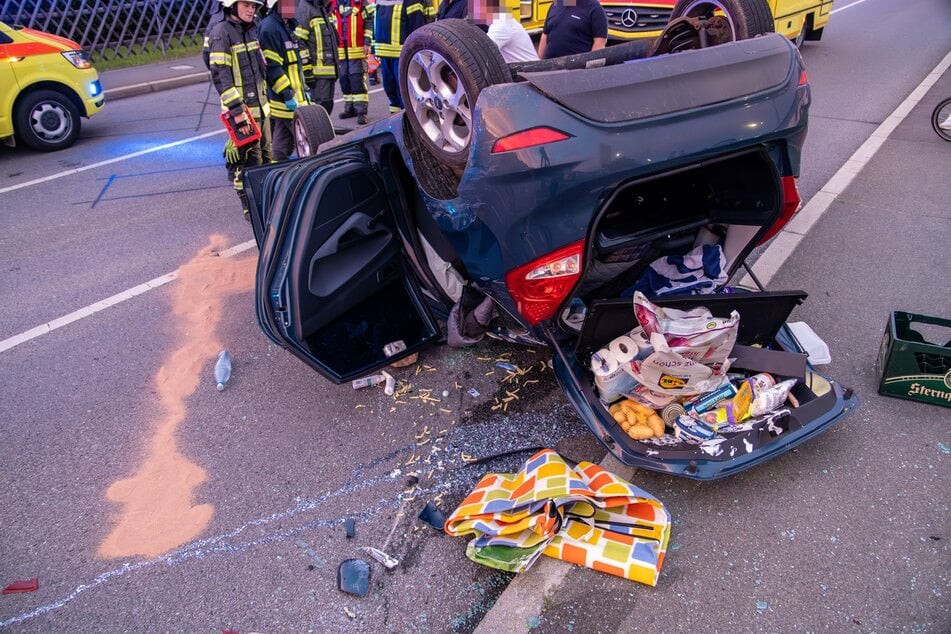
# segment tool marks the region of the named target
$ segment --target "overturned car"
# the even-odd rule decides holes
[[[257,316],[264,333],[330,380],[340,383],[368,374],[444,338],[439,320],[448,320],[450,344],[488,336],[552,348],[554,375],[580,416],[611,453],[628,465],[707,480],[737,472],[783,453],[822,432],[857,406],[856,396],[809,365],[785,321],[805,292],[744,292],[653,299],[657,305],[685,309],[705,306],[716,316],[740,315],[736,350],[750,372],[765,371],[796,380],[791,393],[798,406],[722,438],[715,448],[669,433],[649,442],[633,439],[611,413],[591,371],[592,356],[609,341],[637,327],[629,291],[659,257],[682,256],[701,245],[716,245],[723,258],[723,281],[737,272],[754,248],[774,235],[798,210],[797,178],[811,95],[799,53],[758,10],[732,15],[723,6],[760,7],[760,0],[690,4],[692,13],[672,22],[657,42],[627,44],[568,58],[506,66],[492,42],[474,24],[444,20],[415,31],[404,46],[400,79],[407,110],[335,139],[327,116],[297,120],[302,160],[249,170],[245,176],[260,253],[256,281]],[[397,355],[389,344],[399,341],[406,345]]]

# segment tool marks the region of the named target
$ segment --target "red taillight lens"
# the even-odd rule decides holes
[[[790,221],[799,208],[801,200],[797,189],[796,178],[791,176],[782,176],[782,183],[784,202],[780,216],[764,237],[760,241],[758,244],[763,244],[773,237]]]
[[[808,78],[805,70],[804,68],[801,72],[798,84],[799,87],[808,85]]]
[[[507,289],[516,302],[518,310],[530,325],[534,325],[553,316],[558,307],[565,299],[581,275],[584,240],[568,245],[508,272],[505,278]]]
[[[569,139],[570,136],[560,131],[547,127],[537,127],[526,130],[501,138],[495,142],[491,151],[492,154],[523,149]]]

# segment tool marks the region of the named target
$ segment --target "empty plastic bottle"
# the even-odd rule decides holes
[[[230,352],[223,350],[219,354],[218,359],[215,365],[214,373],[218,391],[224,390],[231,376],[232,368],[232,358]]]

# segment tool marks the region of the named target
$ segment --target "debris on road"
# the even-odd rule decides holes
[[[386,381],[385,377],[381,374],[376,374],[352,380],[352,388],[356,390],[381,384]]]
[[[369,546],[365,546],[360,549],[366,552],[377,561],[383,565],[386,569],[392,569],[399,565],[400,561],[380,550]]]
[[[346,559],[339,565],[337,578],[338,588],[343,592],[357,596],[364,596],[369,592],[370,565],[365,561],[361,559]]]
[[[345,523],[345,534],[348,539],[355,537],[355,518],[346,518]]]
[[[445,518],[433,502],[429,501],[426,505],[418,517],[420,519],[433,528],[440,531],[443,531],[445,526]]]
[[[351,619],[355,619],[357,615],[356,614],[355,612],[348,607],[347,606],[343,606],[343,610],[347,616]]]
[[[2,591],[2,595],[10,594],[32,592],[38,590],[38,578],[34,578],[27,580],[19,580],[7,585]]]
[[[230,352],[226,350],[222,350],[219,354],[214,370],[215,379],[218,391],[223,391],[231,377],[232,369],[232,358]]]
[[[652,586],[657,584],[670,536],[670,516],[662,503],[648,493],[593,463],[583,461],[573,468],[553,450],[545,449],[530,457],[517,473],[490,473],[485,475],[447,520],[444,530],[452,536],[473,535],[465,554],[476,563],[511,572],[522,572],[529,569],[542,554]],[[635,528],[624,520],[632,517],[639,518]],[[585,513],[576,517],[573,513],[576,509]]]

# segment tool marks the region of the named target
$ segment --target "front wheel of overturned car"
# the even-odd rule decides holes
[[[329,116],[325,109],[319,105],[305,105],[297,108],[294,112],[293,127],[298,158],[303,158],[315,155],[321,145],[335,138],[335,132]]]
[[[72,145],[78,137],[81,127],[79,110],[69,97],[55,90],[37,90],[24,96],[15,107],[14,116],[14,128],[18,139],[28,146],[36,150],[48,152],[64,149]]]
[[[467,163],[474,127],[473,113],[480,92],[488,86],[511,81],[511,74],[497,47],[480,28],[464,20],[448,19],[423,26],[412,33],[403,45],[399,65],[399,85],[408,121],[427,151],[440,161],[453,168],[461,168]]]
[[[678,0],[672,11],[670,21],[683,17],[700,18],[708,19],[717,16],[722,16],[729,25],[729,40],[734,41],[748,39],[758,35],[774,31],[774,23],[771,10],[765,0]]]

